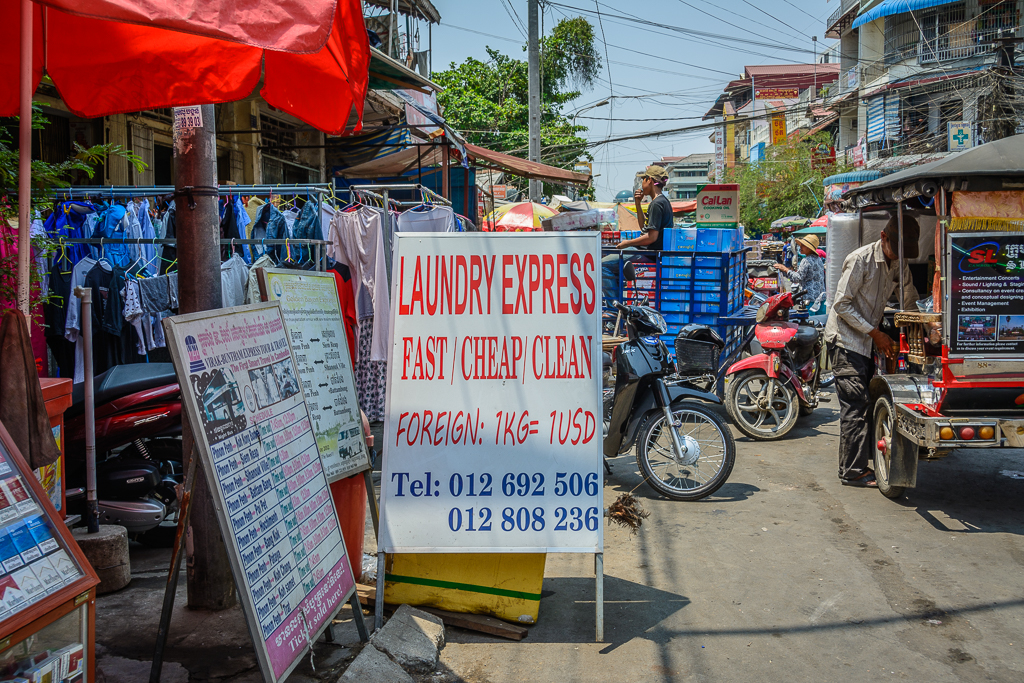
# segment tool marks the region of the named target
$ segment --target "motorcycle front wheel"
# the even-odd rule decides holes
[[[780,439],[791,431],[799,414],[799,403],[796,393],[788,383],[781,380],[769,378],[762,370],[746,370],[732,377],[727,385],[725,401],[728,412],[737,428],[746,435],[754,439],[764,441]]]
[[[701,404],[684,402],[672,405],[672,413],[678,437],[686,452],[687,462],[681,463],[677,461],[671,434],[663,411],[653,412],[641,429],[636,454],[637,464],[647,483],[657,492],[672,500],[695,501],[714,493],[726,482],[734,466],[736,449],[735,441],[726,423],[716,414]]]

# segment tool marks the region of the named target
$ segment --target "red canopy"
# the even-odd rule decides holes
[[[75,15],[34,3],[33,78],[36,89],[45,69],[71,112],[86,118],[165,107],[238,101],[249,96],[259,82],[262,64],[265,81],[260,93],[268,103],[331,135],[344,132],[354,108],[360,122],[368,83],[369,47],[359,0],[263,0],[206,0],[196,3],[182,3],[178,11],[171,0],[45,0],[50,4],[74,7]],[[18,0],[0,0],[0,116],[18,115],[18,70],[20,47]],[[150,15],[154,23],[172,28],[98,19],[94,16],[112,16],[138,21]],[[329,32],[313,24],[317,18],[330,19],[334,16]]]

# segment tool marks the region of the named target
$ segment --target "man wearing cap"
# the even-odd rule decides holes
[[[642,234],[636,238],[624,240],[617,244],[616,249],[638,248],[643,250],[656,251],[663,250],[664,230],[673,227],[673,213],[671,203],[663,193],[663,189],[668,179],[668,174],[662,166],[652,165],[647,167],[641,177],[641,187],[635,191],[634,198],[638,222]],[[618,287],[619,266],[622,258],[618,255],[612,255],[602,259],[604,297],[607,301],[615,297]],[[651,197],[651,202],[645,219],[641,203],[644,197]],[[653,262],[653,259],[638,255],[627,260],[632,261]]]
[[[818,253],[819,240],[816,235],[809,235],[796,239],[796,243],[803,257],[796,272],[781,263],[775,267],[784,274],[792,283],[801,285],[806,291],[811,304],[816,304],[824,298],[825,286],[824,264]]]
[[[920,229],[913,217],[905,217],[903,223],[903,263],[899,262],[899,231],[897,218],[892,216],[880,236],[880,240],[853,251],[845,260],[825,329],[825,336],[836,380],[836,388],[840,404],[839,474],[842,485],[865,487],[877,487],[874,473],[867,465],[874,452],[870,431],[869,411],[870,407],[869,384],[876,371],[871,351],[873,344],[887,358],[894,359],[898,352],[896,341],[879,329],[887,302],[899,285],[901,268],[904,282],[903,301],[910,307],[918,298],[906,260],[917,258]]]

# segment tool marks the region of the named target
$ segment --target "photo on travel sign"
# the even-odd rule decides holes
[[[950,323],[954,328],[950,337],[951,353],[970,354],[982,353],[997,356],[1024,355],[1024,233],[961,233],[950,235],[949,242],[951,288]]]

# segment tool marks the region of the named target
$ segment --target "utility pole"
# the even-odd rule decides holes
[[[184,314],[221,308],[219,217],[216,164],[215,110],[213,104],[197,107],[202,118],[200,127],[189,127],[175,115],[173,132],[174,144],[176,206],[175,210],[179,264],[179,313]],[[222,610],[233,606],[237,600],[235,586],[204,470],[200,465],[197,469],[189,526],[182,542],[186,543],[188,606],[195,609]],[[197,457],[189,422],[183,419],[183,457],[186,471],[191,458]]]
[[[539,21],[539,0],[528,0],[528,80],[529,102],[529,160],[540,163],[541,159],[541,153],[540,130],[541,126],[540,87]],[[529,200],[536,202],[541,199],[542,191],[542,181],[530,179],[529,184]]]

